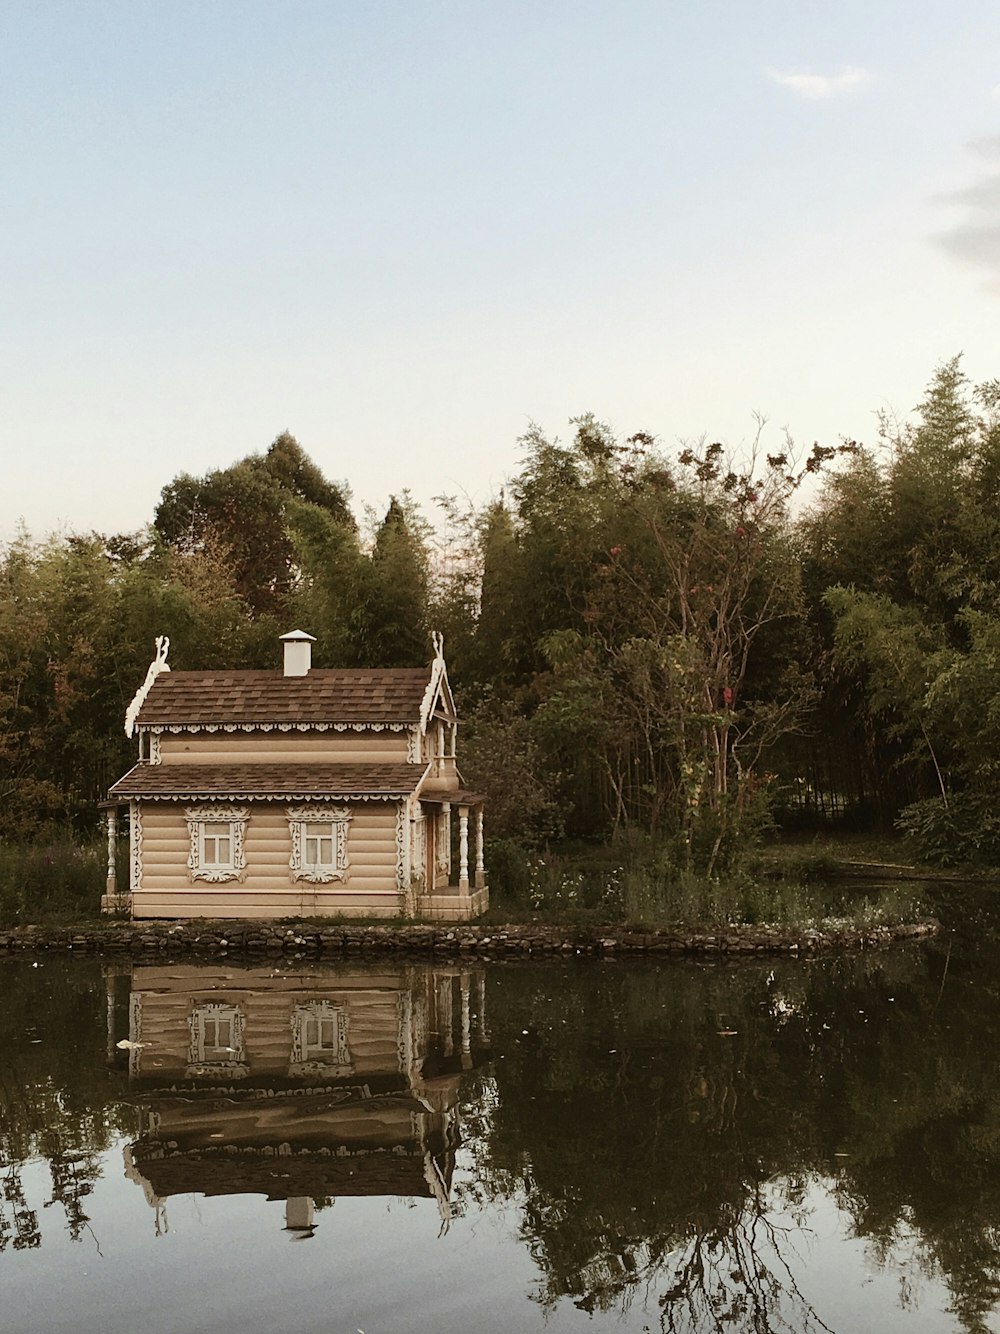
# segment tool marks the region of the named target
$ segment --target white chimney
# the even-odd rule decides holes
[[[279,637],[284,646],[284,656],[283,673],[285,677],[298,677],[308,675],[311,665],[311,645],[316,638],[300,630],[295,630]]]

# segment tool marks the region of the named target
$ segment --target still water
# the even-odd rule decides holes
[[[109,964],[90,960],[0,958],[0,1329],[12,1331],[322,1331],[326,1334],[494,1331],[886,1331],[1000,1330],[1000,950],[983,924],[925,947],[865,957],[738,964],[583,961],[470,965]]]

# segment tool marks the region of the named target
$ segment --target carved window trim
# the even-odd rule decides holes
[[[348,1015],[344,1007],[325,1000],[315,1000],[295,1005],[291,1017],[292,1034],[289,1071],[290,1077],[303,1076],[339,1077],[353,1073],[348,1042]]]
[[[352,814],[348,807],[316,803],[288,808],[288,819],[291,844],[289,863],[292,881],[306,881],[312,883],[328,883],[347,880],[349,872],[348,846],[348,830]],[[331,858],[312,861],[307,857],[309,842],[317,838],[330,839]]]
[[[245,835],[250,807],[229,805],[206,805],[185,808],[189,837],[189,850],[188,865],[192,881],[202,880],[211,883],[220,883],[242,879],[246,863],[245,850]],[[207,861],[206,856],[206,837],[211,841],[219,837],[229,837],[229,861]],[[228,825],[228,835],[215,827]]]
[[[245,1050],[245,1016],[240,1006],[222,1002],[207,1002],[195,1005],[189,1016],[190,1042],[186,1077],[225,1075],[229,1077],[239,1077],[248,1073]],[[229,1042],[222,1046],[217,1043],[222,1026],[228,1026]],[[211,1035],[217,1040],[210,1044],[206,1041]]]

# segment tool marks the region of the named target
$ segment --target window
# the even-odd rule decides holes
[[[249,810],[246,806],[208,806],[187,808],[186,813],[190,843],[188,863],[192,880],[202,880],[214,883],[241,879],[245,864],[244,839]]]
[[[290,867],[292,880],[304,880],[315,883],[325,883],[346,880],[348,872],[347,841],[350,812],[346,807],[338,807],[318,803],[314,805],[289,808],[288,815],[291,842]]]
[[[289,1074],[294,1077],[315,1076],[335,1077],[352,1073],[347,1037],[348,1026],[345,1008],[326,1001],[313,1001],[294,1006],[291,1020],[292,1034]]]
[[[245,1018],[239,1006],[212,1002],[195,1006],[189,1018],[189,1024],[191,1037],[188,1062],[187,1077],[223,1074],[236,1078],[247,1073],[244,1045]]]

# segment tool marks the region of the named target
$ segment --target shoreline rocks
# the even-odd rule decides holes
[[[774,926],[737,926],[709,931],[666,929],[647,931],[621,928],[524,923],[507,925],[453,924],[354,925],[349,921],[311,922],[223,921],[199,919],[188,921],[111,922],[68,926],[29,926],[0,929],[0,954],[44,951],[148,958],[164,956],[337,958],[365,953],[429,956],[463,956],[480,958],[672,955],[734,958],[758,955],[810,956],[838,951],[882,949],[898,943],[930,938],[940,933],[940,923],[932,919],[887,926],[860,927],[849,924],[793,929]]]

